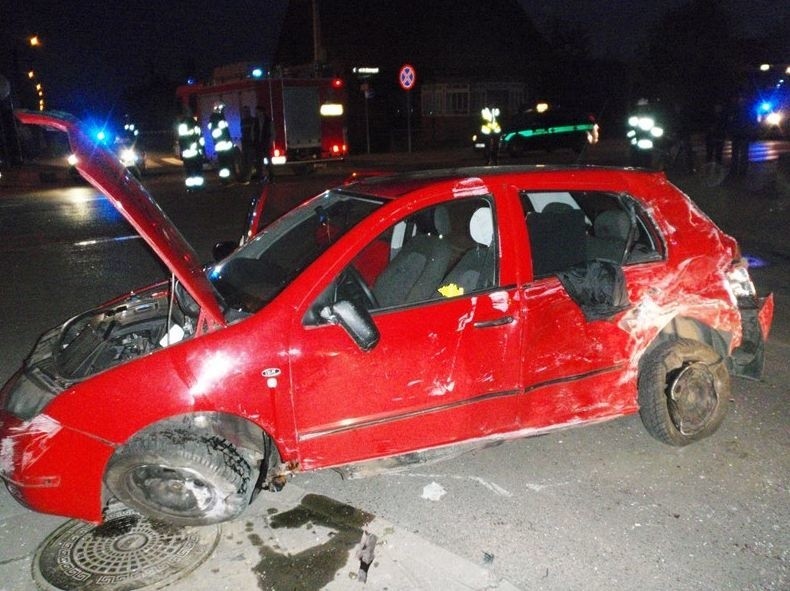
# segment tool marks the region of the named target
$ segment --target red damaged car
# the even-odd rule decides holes
[[[205,267],[143,187],[111,155],[91,145],[71,119],[23,112],[20,121],[65,130],[79,158],[80,172],[111,200],[173,272],[171,280],[136,291],[73,318],[43,335],[22,367],[0,391],[0,473],[14,498],[34,510],[96,522],[112,497],[153,518],[177,524],[205,524],[236,518],[261,491],[277,491],[292,472],[332,467],[359,473],[472,445],[481,445],[639,412],[649,433],[669,445],[684,445],[714,433],[726,414],[732,374],[759,377],[774,300],[757,296],[735,239],[724,234],[661,173],[607,168],[517,167],[459,169],[363,178],[318,195],[263,229],[219,262]]]

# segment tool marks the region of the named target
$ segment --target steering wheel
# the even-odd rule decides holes
[[[345,270],[341,281],[341,285],[345,283],[351,284],[361,291],[366,301],[367,309],[374,309],[380,307],[373,292],[359,272],[351,263]]]

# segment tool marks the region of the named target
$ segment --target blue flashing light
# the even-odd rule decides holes
[[[251,70],[251,76],[254,78],[260,78],[262,77],[264,73],[263,69],[259,67],[256,67]]]
[[[755,269],[760,268],[764,268],[769,266],[769,262],[755,255],[745,254],[744,257],[748,262],[749,268]]]
[[[772,111],[773,109],[773,104],[768,101],[764,101],[759,105],[758,109],[760,113],[768,113]]]
[[[90,135],[94,140],[98,144],[107,144],[110,139],[110,135],[105,129],[101,127],[93,126],[90,130]]]
[[[193,77],[188,77],[186,83],[191,86],[196,84],[196,79]]]

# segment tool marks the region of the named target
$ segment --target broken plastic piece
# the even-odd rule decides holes
[[[360,565],[358,573],[358,580],[364,583],[367,579],[367,573],[374,559],[374,553],[377,540],[377,536],[366,531],[365,530],[359,548],[356,553],[356,558],[360,560]]]

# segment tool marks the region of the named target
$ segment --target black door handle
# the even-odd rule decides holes
[[[474,328],[483,328],[501,326],[512,323],[514,320],[514,316],[505,316],[503,317],[487,321],[476,322],[473,324]]]

